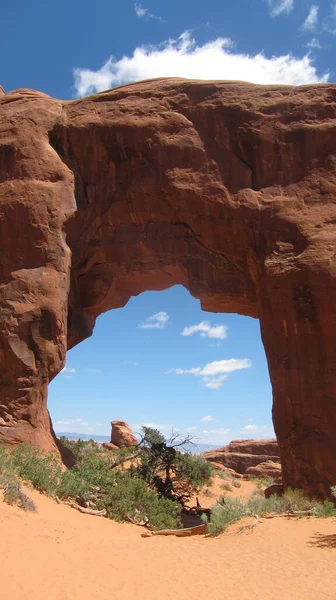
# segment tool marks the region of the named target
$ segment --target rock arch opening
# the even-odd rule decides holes
[[[0,330],[1,399],[0,404],[0,438],[8,442],[27,441],[48,449],[56,446],[46,406],[47,384],[63,368],[66,350],[90,335],[98,314],[125,304],[131,295],[181,284],[210,312],[232,312],[259,318],[273,391],[273,419],[281,453],[284,483],[324,497],[336,480],[336,410],[335,294],[336,148],[334,125],[336,106],[335,86],[257,86],[236,82],[198,82],[165,79],[129,85],[77,101],[62,102],[30,90],[18,90],[0,97],[0,241],[1,245]]]
[[[98,317],[93,336],[68,351],[66,370],[59,374],[49,387],[48,406],[57,435],[84,434],[90,436],[110,436],[110,419],[126,420],[135,432],[140,432],[142,425],[151,423],[168,436],[174,428],[184,435],[192,435],[199,451],[224,445],[233,439],[274,437],[271,421],[271,391],[265,354],[261,341],[259,324],[257,320],[233,314],[213,314],[202,311],[198,302],[180,285],[161,292],[147,292],[132,298],[124,308],[110,311]]]

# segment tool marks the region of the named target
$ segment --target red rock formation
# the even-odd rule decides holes
[[[232,453],[237,453],[257,455],[265,456],[269,457],[271,456],[280,458],[280,451],[278,443],[276,439],[249,439],[245,440],[234,440],[230,442],[227,446],[223,447],[224,451]]]
[[[262,462],[255,466],[251,466],[246,469],[245,475],[249,478],[263,478],[265,479],[269,477],[273,479],[275,483],[281,483],[282,479],[281,468],[281,464],[277,463],[270,460],[266,460],[268,461]]]
[[[244,474],[249,467],[252,467],[269,460],[280,463],[280,455],[278,443],[276,439],[258,440],[248,439],[250,440],[236,440],[231,442],[226,446],[203,452],[202,455],[205,459],[213,463],[222,465],[226,468],[232,469],[237,473]]]
[[[335,409],[336,377],[335,319],[332,311],[336,298],[335,232],[336,214],[336,86],[329,83],[317,86],[258,86],[237,82],[204,82],[165,79],[132,84],[73,102],[63,102],[30,90],[19,90],[0,96],[0,370],[1,374],[0,435],[7,442],[27,441],[47,449],[56,447],[46,405],[48,382],[63,368],[66,350],[91,334],[98,314],[125,304],[129,297],[150,289],[160,290],[177,283],[185,285],[207,311],[239,313],[259,318],[273,389],[273,418],[281,455],[284,483],[324,497],[336,480],[336,413]]]
[[[131,428],[127,423],[123,421],[116,420],[111,422],[112,427],[111,432],[111,444],[113,444],[117,447],[128,447],[138,445],[138,441],[133,432]]]
[[[106,442],[102,443],[102,445],[105,449],[113,451],[118,449],[118,446],[110,442]]]

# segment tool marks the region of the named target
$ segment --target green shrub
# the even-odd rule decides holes
[[[62,475],[59,483],[57,489],[57,496],[62,499],[63,498],[73,498],[79,500],[84,499],[88,494],[90,490],[90,484],[77,472],[73,470],[66,470]]]
[[[220,485],[220,488],[225,491],[230,492],[232,491],[232,487],[231,485],[227,483],[224,483]]]
[[[218,504],[212,507],[212,511],[211,520],[208,524],[207,529],[209,534],[215,535],[223,531],[233,522],[245,516],[246,512],[246,507],[239,499],[233,498],[225,498],[225,504]]]
[[[53,495],[56,491],[62,472],[60,463],[54,455],[42,453],[28,445],[24,444],[20,444],[13,449],[10,454],[10,463],[16,472],[23,480],[31,482],[34,487],[40,491]]]
[[[241,484],[242,485],[240,481],[236,479],[232,481],[232,483],[233,487],[237,488],[241,488]]]
[[[265,487],[269,487],[274,484],[274,479],[271,477],[263,477],[265,478],[259,477],[261,478],[255,477],[248,478],[250,479],[248,480],[252,482],[257,486],[257,488]]]
[[[26,511],[36,511],[36,507],[34,503],[22,490],[18,481],[10,481],[4,488],[4,501],[8,504],[12,505],[16,505]]]
[[[220,478],[225,480],[228,479],[233,479],[232,474],[226,471],[221,471],[217,472],[216,470],[216,473]]]
[[[214,506],[211,521],[208,525],[208,532],[211,534],[216,534],[224,530],[234,521],[240,518],[254,515],[261,516],[272,513],[300,512],[304,514],[306,511],[317,517],[325,517],[336,516],[336,510],[332,502],[322,502],[306,497],[301,490],[293,489],[288,488],[282,496],[273,495],[269,498],[259,494],[257,489],[246,502],[237,499],[222,497],[218,504]]]
[[[211,478],[213,474],[213,468],[209,461],[207,461],[202,457],[198,455],[193,455],[189,453],[184,454],[178,453],[176,461],[176,469],[175,473],[177,478],[186,479],[193,488],[198,488],[206,484],[211,483]]]
[[[181,523],[180,519],[181,507],[178,503],[157,496],[154,491],[149,490],[145,482],[138,478],[132,478],[128,474],[120,473],[117,474],[115,484],[105,491],[103,499],[103,504],[109,517],[119,521],[129,521],[138,523],[147,522],[150,527],[154,529],[171,528],[179,527]]]

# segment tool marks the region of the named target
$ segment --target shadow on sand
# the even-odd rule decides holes
[[[336,548],[336,534],[333,534],[325,535],[317,533],[314,536],[308,543],[308,545],[320,548]]]

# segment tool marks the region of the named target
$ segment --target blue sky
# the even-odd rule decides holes
[[[24,87],[38,89],[55,97],[69,99],[131,81],[160,76],[179,76],[204,79],[237,79],[263,83],[300,84],[335,80],[336,1],[280,0],[209,0],[205,3],[194,0],[144,0],[143,4],[130,1],[97,0],[93,3],[86,0],[12,0],[1,7],[0,36],[0,83],[6,91]],[[271,416],[271,391],[264,352],[261,342],[258,321],[236,315],[215,315],[202,312],[198,302],[183,288],[177,286],[163,292],[149,292],[130,300],[126,307],[102,315],[98,320],[93,336],[68,353],[67,368],[50,384],[49,407],[56,431],[108,434],[110,419],[126,419],[137,429],[144,423],[152,423],[168,433],[172,427],[193,434],[202,442],[221,444],[238,437],[266,437],[272,435]]]

